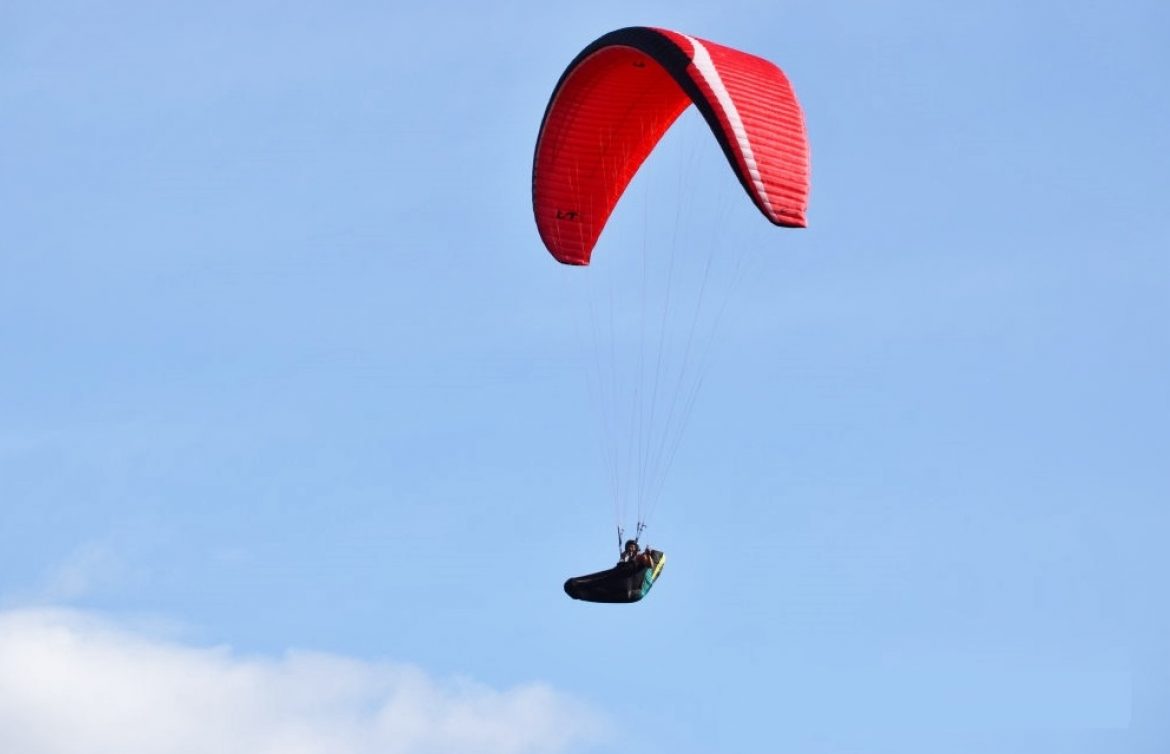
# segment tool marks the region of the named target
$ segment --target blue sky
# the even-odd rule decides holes
[[[144,751],[187,751],[165,732],[221,716],[208,699],[276,699],[203,750],[290,751],[716,751],[1150,754],[1170,744],[1170,610],[1166,605],[1170,435],[1170,204],[1170,8],[1159,2],[807,3],[394,4],[18,2],[0,8],[0,679],[0,743],[24,752],[134,750],[99,711],[73,740],[43,720],[143,687],[143,678],[205,678],[197,687],[163,686],[141,708],[178,722],[147,737]],[[529,192],[533,140],[551,88],[576,51],[608,30],[634,24],[664,26],[763,55],[786,70],[806,111],[814,166],[808,230],[777,231],[756,215],[696,117],[685,118],[636,180],[597,249],[613,258],[642,243],[686,197],[686,231],[749,254],[751,274],[731,292],[703,386],[648,536],[671,560],[649,600],[618,610],[574,603],[560,591],[564,577],[602,567],[613,557],[611,501],[582,363],[577,277],[548,258],[533,227]],[[273,731],[341,729],[346,735],[298,750]],[[240,669],[254,670],[255,687],[235,685]]]

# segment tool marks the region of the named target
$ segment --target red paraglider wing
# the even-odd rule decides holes
[[[560,263],[588,265],[594,245],[627,185],[661,137],[688,105],[695,104],[705,117],[742,185],[761,212],[775,225],[804,228],[809,182],[808,146],[802,113],[786,77],[774,64],[752,55],[671,31],[634,26],[604,35],[584,49],[563,73],[548,103],[537,141],[533,170],[533,204],[538,229],[545,245]]]

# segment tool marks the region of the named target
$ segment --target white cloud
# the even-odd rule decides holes
[[[39,754],[118,752],[122,754],[374,754],[509,754],[565,752],[599,739],[604,726],[599,715],[578,701],[537,682],[500,691],[465,679],[439,680],[414,667],[390,663],[368,662],[319,653],[291,652],[280,658],[243,657],[226,648],[196,648],[136,633],[78,612],[59,610],[15,610],[0,613],[0,751]]]

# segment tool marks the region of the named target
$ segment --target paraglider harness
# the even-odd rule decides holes
[[[648,562],[644,563],[625,559],[625,545],[622,528],[618,526],[618,537],[623,559],[612,568],[603,571],[569,579],[565,582],[564,590],[572,599],[605,603],[628,603],[640,601],[648,592],[660,574],[666,559],[664,553],[648,548],[638,556],[644,555]],[[645,524],[639,521],[637,532],[638,538],[645,528]],[[638,540],[629,540],[636,545]]]

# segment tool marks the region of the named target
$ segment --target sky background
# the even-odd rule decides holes
[[[795,754],[1162,754],[1170,748],[1170,470],[1170,84],[1170,6],[1162,2],[591,3],[5,2],[0,7],[0,749],[13,752],[615,752],[785,751]],[[758,216],[692,112],[644,167],[596,251],[613,259],[657,233],[650,220],[687,195],[684,238],[712,237],[751,256],[751,274],[731,293],[712,361],[648,536],[671,560],[648,600],[627,608],[571,602],[560,583],[613,560],[612,505],[573,312],[579,276],[551,261],[530,216],[531,157],[540,117],[563,67],[590,41],[613,28],[642,24],[672,28],[768,57],[787,72],[806,111],[814,176],[807,231],[776,230]]]

